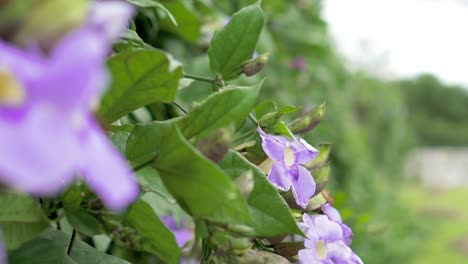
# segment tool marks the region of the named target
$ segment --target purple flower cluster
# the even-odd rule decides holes
[[[87,21],[74,31],[69,33],[59,41],[47,56],[36,50],[22,50],[0,39],[0,146],[0,182],[35,195],[47,196],[57,194],[80,174],[89,186],[98,194],[109,208],[117,210],[125,207],[137,197],[139,190],[132,172],[127,163],[109,141],[92,115],[93,108],[108,83],[108,76],[105,66],[105,60],[109,54],[112,42],[119,36],[133,13],[131,6],[119,1],[105,1],[92,3]]]
[[[305,249],[300,250],[298,255],[301,264],[362,264],[362,261],[350,248],[352,233],[351,229],[342,222],[341,217],[336,209],[329,204],[325,204],[322,208],[325,215],[313,215],[303,214],[303,223],[299,223],[299,226],[307,237],[304,243]]]
[[[188,241],[189,241],[193,240],[194,236],[194,232],[193,231],[186,228],[186,224],[184,220],[183,220],[178,224],[172,215],[166,215],[168,216],[164,216],[160,217],[162,221],[173,233],[179,246],[180,247],[184,247]]]
[[[296,138],[292,140],[282,136],[278,136],[267,134],[261,128],[257,128],[262,140],[262,148],[272,162],[271,169],[269,169],[268,176],[269,181],[282,191],[287,191],[291,189],[297,204],[305,209],[310,198],[314,195],[316,188],[316,184],[309,170],[301,165],[310,161],[318,155],[318,151],[301,138]]]

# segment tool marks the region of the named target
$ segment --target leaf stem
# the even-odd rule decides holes
[[[154,157],[147,161],[132,168],[134,172],[135,171],[136,172],[144,168],[152,163],[156,160],[157,156]]]
[[[195,80],[207,82],[211,83],[215,83],[217,81],[214,79],[210,78],[193,74],[185,73],[184,71],[183,76],[185,78],[193,79]]]
[[[68,257],[70,255],[74,245],[76,236],[76,231],[77,230],[73,229],[71,238],[69,244],[67,248],[67,253]]]
[[[258,125],[258,122],[254,116],[250,113],[249,112],[248,118],[256,125]]]

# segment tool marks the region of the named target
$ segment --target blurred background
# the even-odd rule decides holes
[[[257,52],[271,52],[270,62],[258,76],[242,79],[240,83],[254,83],[267,76],[262,92],[262,99],[272,99],[280,105],[303,105],[308,109],[326,101],[327,113],[320,126],[305,136],[310,143],[332,142],[333,179],[330,187],[336,206],[342,213],[345,222],[352,226],[355,233],[353,247],[366,263],[468,263],[468,130],[468,36],[465,31],[468,24],[468,1],[456,0],[262,0],[266,21]],[[171,27],[166,23],[155,24],[143,19],[137,20],[137,33],[153,45],[169,50],[179,60],[183,61],[187,72],[207,76],[211,75],[206,51],[214,30],[223,26],[236,10],[257,0],[243,0],[221,1],[200,0],[196,1],[177,1],[184,4],[170,8],[179,22],[179,28]],[[194,82],[177,95],[183,105],[193,104],[184,98],[203,98],[212,91],[210,86],[201,82]]]

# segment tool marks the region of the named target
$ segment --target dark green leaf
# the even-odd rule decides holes
[[[70,236],[63,232],[51,229],[48,229],[32,240],[26,243],[20,248],[12,252],[9,257],[9,264],[43,264],[47,263],[68,264],[131,264],[124,260],[101,252],[81,241],[77,238],[72,249],[70,256],[67,256],[66,251],[71,238]]]
[[[253,215],[255,232],[256,236],[272,236],[286,234],[302,234],[290,212],[289,208],[286,203],[281,197],[275,187],[270,184],[267,179],[265,174],[258,169],[258,168],[243,157],[237,152],[233,151],[229,151],[225,159],[220,164],[224,171],[234,180],[249,169],[253,172],[255,184],[254,188],[248,199],[248,203],[250,207],[252,217]]]
[[[0,226],[2,226],[4,239],[8,249],[14,249],[18,247],[23,243],[31,239],[48,226],[48,221],[46,216],[41,209],[38,203],[30,197],[22,194],[10,192],[0,192]]]
[[[165,263],[174,264],[179,263],[180,250],[178,246],[173,233],[167,228],[153,209],[145,200],[139,200],[131,206],[127,215],[126,219],[129,223],[139,234],[145,238],[142,242],[143,250],[155,254],[162,259]]]
[[[174,24],[170,17],[159,20],[161,29],[169,31],[174,33],[178,35],[182,38],[190,42],[195,42],[200,35],[201,22],[197,14],[184,3],[180,1],[162,1],[164,6],[174,17],[178,24]]]
[[[72,211],[67,211],[67,218],[71,225],[78,231],[90,237],[104,233],[99,230],[99,224],[96,218],[91,215],[87,213],[85,209],[78,209],[80,210]]]
[[[264,22],[263,13],[259,5],[255,4],[244,8],[239,11],[232,16],[229,23],[222,29],[214,34],[208,53],[210,60],[210,65],[213,72],[222,75],[224,80],[234,79],[239,76],[242,71],[241,67],[244,62],[251,59],[255,50]]]
[[[251,224],[251,220],[245,200],[235,185],[221,169],[205,157],[192,145],[187,141],[175,125],[165,135],[163,140],[164,144],[161,146],[161,150],[157,157],[155,165],[159,172],[164,183],[169,191],[183,208],[194,217],[200,219],[208,219],[215,222],[242,224]]]
[[[261,86],[263,81],[256,85],[248,87],[241,87],[231,86],[218,93],[213,94],[206,99],[202,104],[195,108],[184,118],[181,120],[180,125],[181,130],[186,138],[191,138],[195,136],[199,139],[205,137],[216,129],[233,123],[243,122],[254,106]]]
[[[104,96],[101,103],[100,114],[104,121],[110,123],[138,108],[154,102],[171,102],[175,97],[179,81],[182,77],[182,68],[170,66],[168,55],[156,50],[135,50],[124,52],[109,58],[108,65],[113,78],[111,87]]]

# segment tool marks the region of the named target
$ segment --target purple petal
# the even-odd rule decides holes
[[[349,263],[350,257],[351,259],[352,250],[341,241],[334,241],[336,242],[328,243],[325,245],[327,249],[327,258],[333,260],[333,263]]]
[[[269,157],[273,160],[279,162],[283,162],[284,158],[284,152],[288,142],[284,137],[276,136],[265,133],[261,128],[258,128],[258,131],[262,139],[262,147],[264,151],[267,155]]]
[[[316,184],[310,172],[305,168],[301,166],[298,166],[298,176],[297,180],[293,178],[291,179],[292,185],[292,191],[295,198],[297,204],[303,208],[307,207],[308,202],[315,192],[316,188]]]
[[[26,82],[31,79],[33,79],[40,75],[43,71],[43,62],[41,57],[37,54],[25,51],[8,44],[4,42],[0,38],[0,70],[5,70],[10,71],[20,79],[24,82]]]
[[[320,239],[326,241],[326,242],[330,242],[338,240],[341,240],[343,235],[341,227],[336,223],[330,220],[327,216],[323,215],[318,215],[313,219],[314,221],[314,225],[318,233]]]
[[[129,22],[134,13],[134,10],[130,4],[124,2],[118,1],[99,1],[93,3],[88,20],[88,26],[92,28],[98,32],[110,42],[116,40],[129,24]]]
[[[322,210],[326,216],[327,215],[332,221],[334,221],[338,223],[342,223],[342,219],[339,212],[331,205],[331,204],[327,203],[322,206]]]
[[[353,252],[352,251],[350,259],[351,263],[356,264],[363,264],[363,262],[360,258],[359,256],[358,256]]]
[[[299,164],[303,164],[307,163],[313,159],[318,155],[318,151],[309,144],[304,140],[301,138],[296,138],[291,144],[291,148],[292,148],[296,156],[296,162]]]
[[[82,145],[84,159],[83,168],[84,177],[87,183],[102,199],[105,204],[110,208],[114,210],[119,210],[124,208],[136,199],[139,193],[139,189],[134,176],[126,161],[122,157],[112,144],[108,140],[106,136],[98,129],[96,125],[92,124],[87,133],[86,138],[82,140]]]
[[[274,163],[270,172],[268,176],[268,180],[279,189],[283,191],[286,191],[290,189],[291,185],[291,179],[286,173],[286,168],[282,165],[284,164],[277,162],[279,163]]]
[[[315,250],[316,249],[310,248],[311,249],[303,249],[298,252],[299,260],[301,264],[320,264],[322,263],[318,257]]]
[[[348,226],[344,224],[340,224],[341,229],[342,227],[343,237],[343,242],[348,246],[350,246],[352,241],[353,235],[352,229],[348,227]]]
[[[181,247],[185,246],[187,242],[193,239],[194,235],[192,231],[185,229],[179,229],[181,230],[173,231],[174,234],[178,245]]]
[[[55,104],[59,104],[64,110],[74,108],[80,108],[81,110],[90,111],[90,102],[98,97],[107,86],[108,76],[105,67],[105,62],[110,44],[99,35],[91,30],[81,29],[66,36],[55,48],[49,62],[47,74],[40,84],[40,88],[37,97],[46,98]],[[80,50],[84,50],[87,52],[76,52]]]
[[[67,117],[63,115],[51,106],[38,104],[33,106],[23,119],[15,123],[0,117],[0,171],[1,179],[9,185],[27,192],[37,195],[52,195],[57,193],[74,179],[75,175],[74,167],[75,163],[80,157],[80,152],[74,151],[80,147],[70,127],[66,125]]]

